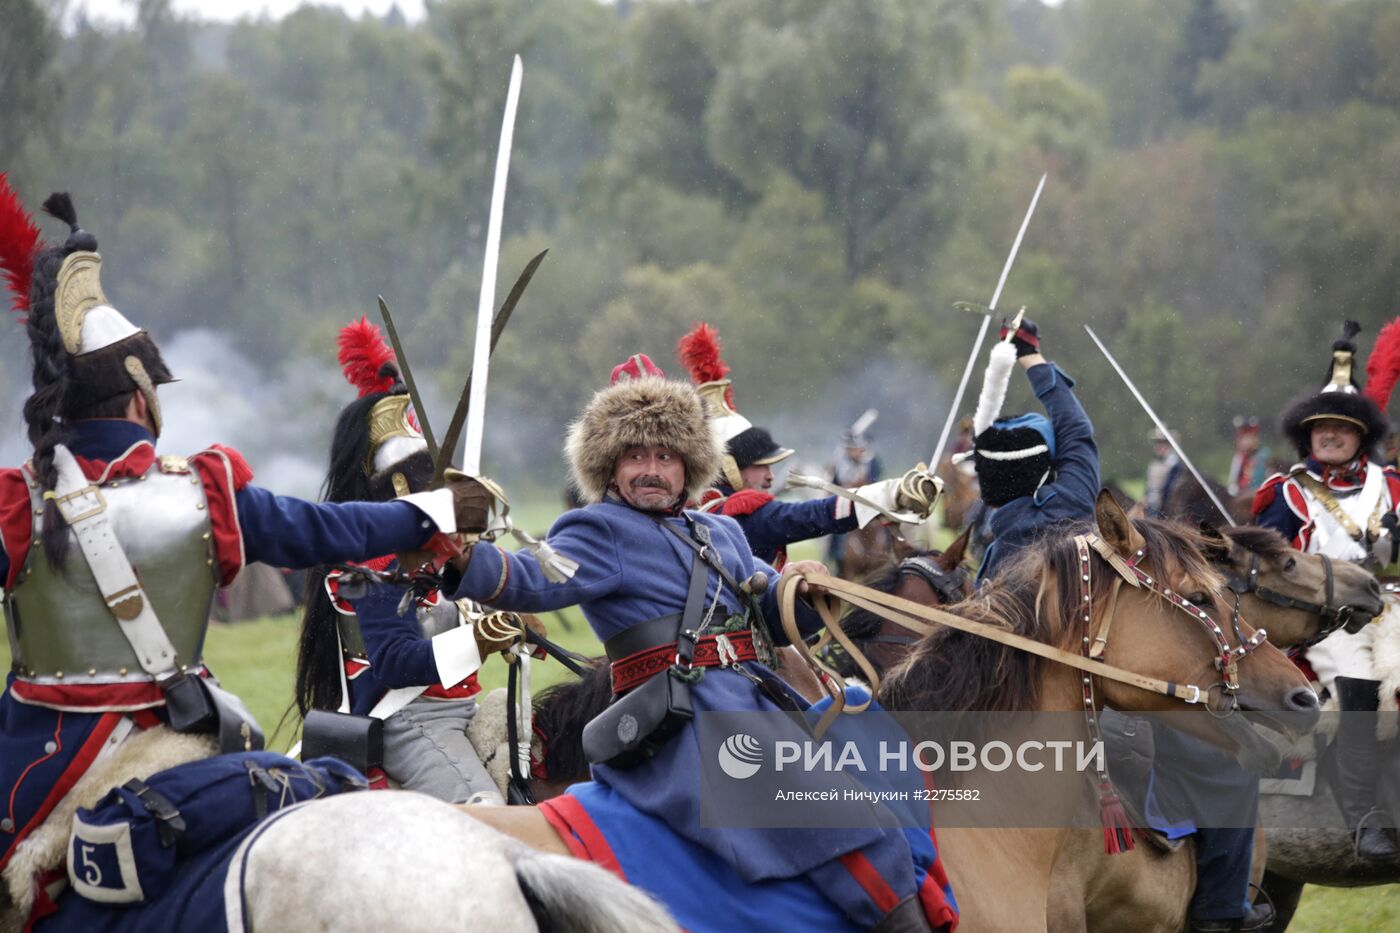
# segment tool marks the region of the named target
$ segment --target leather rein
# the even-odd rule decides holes
[[[1239,689],[1238,662],[1264,642],[1267,634],[1261,629],[1232,649],[1221,626],[1203,609],[1162,584],[1137,565],[1145,558],[1145,548],[1125,560],[1095,533],[1075,536],[1079,559],[1084,628],[1081,653],[1074,653],[1009,631],[824,574],[786,574],[780,579],[778,597],[782,624],[789,639],[832,697],[832,705],[818,725],[817,736],[846,707],[842,677],[812,655],[835,640],[861,669],[871,687],[872,697],[878,690],[878,673],[840,627],[838,600],[863,609],[927,638],[941,626],[997,642],[1084,672],[1086,708],[1093,709],[1092,677],[1105,678],[1192,704],[1204,703],[1209,710],[1209,694],[1218,688],[1231,702],[1222,715],[1228,715],[1237,707],[1234,698]],[[1195,684],[1168,681],[1119,668],[1102,661],[1116,609],[1118,589],[1123,583],[1152,592],[1199,623],[1211,639],[1217,651],[1215,666],[1222,680],[1205,688]],[[807,646],[797,628],[795,611],[796,587],[802,578],[827,590],[827,595],[810,599],[824,622],[824,630],[814,646]],[[1091,551],[1099,554],[1117,573],[1109,605],[1100,620],[1097,632],[1092,632],[1092,568]],[[869,706],[869,701],[849,710],[857,713]]]

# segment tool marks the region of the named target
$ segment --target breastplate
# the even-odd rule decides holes
[[[418,607],[417,617],[423,636],[430,639],[437,635],[461,626],[462,617],[457,604],[438,592],[436,604],[430,605],[422,605]]]
[[[142,477],[113,480],[99,485],[113,529],[183,667],[199,663],[217,581],[208,509],[199,473],[175,458],[161,458]],[[6,613],[17,669],[24,679],[45,683],[101,683],[150,681],[101,595],[75,535],[71,531],[64,567],[51,568],[40,543],[42,525],[41,490],[28,486],[35,517],[32,542],[21,578],[7,598]]]

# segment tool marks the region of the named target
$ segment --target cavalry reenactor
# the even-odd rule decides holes
[[[419,548],[456,528],[458,495],[447,489],[391,503],[314,504],[273,494],[252,484],[252,471],[236,450],[216,445],[185,458],[156,453],[162,422],[158,387],[174,380],[153,338],[116,309],[102,291],[97,239],[81,227],[68,194],[53,194],[43,206],[71,230],[64,243],[44,248],[38,229],[0,175],[0,262],[31,341],[34,390],[23,411],[33,455],[22,467],[0,470],[0,568],[12,664],[0,707],[0,864],[5,868],[8,894],[0,893],[0,908],[38,916],[67,879],[62,863],[73,811],[139,773],[227,750],[260,746],[257,724],[235,697],[220,690],[203,662],[202,649],[214,593],[254,560],[294,568]]]
[[[1329,379],[1321,391],[1296,401],[1281,417],[1282,432],[1294,443],[1301,460],[1287,471],[1270,477],[1254,496],[1253,511],[1256,523],[1279,530],[1298,550],[1359,563],[1374,570],[1395,563],[1400,539],[1395,532],[1400,494],[1400,473],[1380,461],[1380,448],[1391,430],[1384,413],[1400,364],[1400,321],[1385,326],[1367,364],[1367,389],[1358,387],[1355,370],[1357,323],[1347,321],[1341,338],[1333,343]],[[1306,650],[1306,659],[1323,688],[1336,699],[1343,713],[1335,741],[1339,805],[1355,838],[1357,855],[1375,860],[1400,855],[1378,818],[1376,784],[1381,768],[1376,722],[1381,682],[1375,671],[1372,648],[1380,626],[1373,623],[1352,634],[1340,629]],[[1387,615],[1398,610],[1388,602]]]
[[[590,813],[617,798],[715,854],[746,879],[808,878],[859,926],[895,930],[923,930],[949,923],[957,916],[927,829],[903,831],[875,826],[834,830],[710,828],[700,825],[701,752],[694,711],[801,711],[808,705],[767,667],[778,617],[774,568],[755,557],[739,525],[727,516],[684,508],[709,486],[725,455],[698,393],[687,383],[664,379],[640,354],[615,371],[613,385],[596,393],[569,431],[566,452],[572,481],[587,505],[560,515],[545,542],[554,552],[578,563],[571,575],[552,574],[529,551],[510,552],[468,534],[468,551],[450,564],[462,575],[456,595],[509,611],[538,612],[579,605],[610,659],[615,700],[583,733],[594,780],[540,806],[565,837],[599,835]],[[811,631],[819,620],[799,597],[797,618],[802,631]],[[868,892],[875,879],[890,898],[879,903]],[[821,564],[798,561],[788,571],[817,570]]]
[[[847,533],[865,527],[884,513],[902,512],[913,518],[926,518],[933,509],[940,483],[927,471],[911,470],[898,480],[868,481],[857,486],[854,497],[832,495],[800,502],[781,502],[770,492],[774,479],[772,467],[795,452],[776,443],[768,429],[754,425],[734,408],[732,381],[726,378],[730,370],[721,358],[718,334],[712,326],[701,322],[678,342],[677,353],[696,386],[725,450],[712,487],[706,488],[698,501],[702,510],[730,516],[738,522],[756,556],[778,568],[784,566],[787,545],[814,538]]]
[[[1013,335],[1006,324],[1001,329],[1001,341],[992,351],[973,424],[974,444],[971,453],[983,502],[996,510],[989,519],[993,538],[985,553],[978,574],[979,581],[991,580],[1003,562],[1054,524],[1091,520],[1100,485],[1098,452],[1090,420],[1072,390],[1075,383],[1062,369],[1042,356],[1038,327],[1024,319]],[[1049,417],[1036,413],[999,417],[1013,365],[1020,364]]]
[[[301,715],[324,709],[352,716],[309,716],[303,729],[307,756],[331,753],[348,761],[377,780],[381,775],[403,788],[419,791],[453,803],[505,803],[466,734],[477,709],[478,671],[483,659],[502,648],[474,624],[487,615],[469,601],[455,601],[435,588],[424,588],[412,597],[413,612],[398,613],[408,585],[384,586],[376,601],[364,600],[352,608],[341,588],[354,588],[354,574],[336,569],[311,574],[299,649],[296,696]],[[338,336],[339,358],[346,380],[358,390],[358,398],[343,409],[334,428],[323,496],[329,502],[383,502],[429,489],[435,468],[397,362],[378,327],[363,318],[342,328]],[[391,575],[402,566],[390,553],[364,563],[372,571]],[[382,733],[382,760],[367,760],[369,732]]]
[[[1268,448],[1261,446],[1261,426],[1258,418],[1251,416],[1237,416],[1233,419],[1235,446],[1227,477],[1226,490],[1232,496],[1251,496],[1267,477],[1270,452]]]

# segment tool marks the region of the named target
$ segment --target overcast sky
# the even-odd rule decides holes
[[[277,19],[302,5],[305,0],[173,0],[173,6],[178,12],[202,19],[230,21],[246,16],[269,15]],[[76,15],[77,10],[84,9],[91,19],[129,23],[133,21],[135,4],[126,0],[70,0],[70,15]],[[355,17],[365,11],[381,15],[394,4],[396,0],[320,0],[319,5],[342,7]],[[397,0],[400,9],[411,20],[422,18],[423,0]]]

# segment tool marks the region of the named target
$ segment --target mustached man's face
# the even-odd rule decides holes
[[[1329,418],[1319,420],[1313,423],[1311,431],[1311,449],[1313,458],[1324,465],[1333,466],[1345,465],[1355,458],[1359,450],[1362,436],[1360,430],[1350,422]]]
[[[623,451],[615,466],[613,483],[621,497],[633,507],[647,511],[667,511],[675,505],[685,486],[685,465],[679,455],[668,447],[657,445],[631,447]]]

